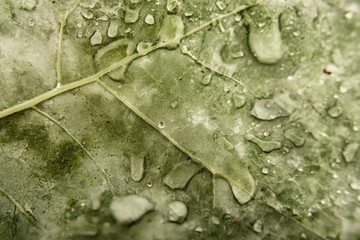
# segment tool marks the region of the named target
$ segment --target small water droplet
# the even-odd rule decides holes
[[[260,22],[259,24],[258,22],[258,27],[262,28],[263,27],[267,24],[264,22]]]
[[[234,20],[237,22],[241,21],[241,15],[237,14],[236,16],[235,14]]]
[[[162,129],[163,128],[165,127],[165,123],[162,121],[160,121],[158,125],[158,127]]]
[[[354,190],[360,190],[360,182],[352,182],[351,184],[350,182],[350,187]]]
[[[198,226],[198,227],[195,228],[195,231],[199,233],[203,232],[203,228]]]
[[[130,33],[132,29],[129,27],[130,28],[126,28],[124,31],[124,33]]]
[[[262,168],[261,172],[266,175],[267,174],[269,173],[269,169],[264,167],[265,168]]]
[[[262,134],[266,137],[270,136],[270,133],[267,131],[266,131]]]
[[[294,34],[292,35],[296,37],[300,36],[300,32],[299,31],[295,31],[291,34]]]
[[[147,23],[149,25],[154,25],[155,21],[154,16],[151,14],[147,14],[145,18],[145,23]]]
[[[35,20],[31,18],[30,18],[28,22],[28,25],[31,27],[35,26]]]
[[[134,23],[138,21],[139,17],[140,8],[135,8],[137,9],[127,9],[125,15],[125,23]]]
[[[78,31],[77,36],[77,38],[82,38],[83,36],[83,32],[82,31]]]
[[[183,14],[187,17],[191,17],[193,14],[193,12],[186,12]]]
[[[212,73],[211,72],[203,76],[202,81],[201,79],[201,84],[205,86],[208,86],[211,82],[212,77]]]
[[[211,220],[214,225],[219,225],[220,223],[220,219],[218,217],[214,216],[213,217],[212,215]]]
[[[175,10],[178,5],[177,0],[167,0],[167,6],[166,4],[167,11],[172,12]]]
[[[118,34],[118,25],[116,21],[110,21],[107,32],[108,37],[111,38],[115,38]]]
[[[222,11],[226,8],[226,4],[225,3],[221,1],[217,1],[216,4],[220,11]]]
[[[170,106],[172,107],[170,108],[176,109],[178,105],[178,101],[175,101],[171,102]]]
[[[345,19],[349,20],[353,18],[353,13],[351,12],[346,12],[344,16],[345,18]]]
[[[257,233],[262,233],[263,229],[263,223],[261,219],[257,219],[253,225],[253,230]]]
[[[338,179],[339,176],[335,173],[332,175],[333,180],[334,179]]]
[[[339,89],[340,93],[347,93],[349,89],[349,86],[345,83],[341,84],[341,85]]]
[[[233,107],[236,109],[242,108],[246,103],[246,97],[243,95],[238,93],[234,93],[232,97]]]
[[[106,15],[104,15],[100,17],[95,20],[104,21],[108,21],[109,19],[110,18]]]
[[[20,6],[20,9],[26,10],[27,11],[31,11],[35,9],[37,4],[37,0],[23,0]]]
[[[81,12],[81,14],[85,19],[90,20],[94,18],[94,14],[90,11],[83,11],[85,12]]]
[[[102,44],[103,38],[101,32],[98,30],[96,30],[92,36],[90,38],[90,44],[93,46]]]
[[[342,109],[340,106],[336,105],[337,106],[334,106],[329,109],[327,110],[329,111],[327,111],[330,116],[334,118],[335,118],[339,117],[342,113],[343,110]]]
[[[146,186],[149,188],[151,188],[153,185],[154,184],[150,181],[146,183]]]

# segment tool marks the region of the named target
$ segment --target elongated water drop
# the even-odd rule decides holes
[[[184,33],[184,25],[182,20],[180,16],[174,15],[166,15],[164,19],[160,30],[158,36],[159,34],[160,41],[163,43],[168,43],[167,46],[168,49],[175,49],[178,45],[179,44],[181,39],[178,37],[181,37]]]

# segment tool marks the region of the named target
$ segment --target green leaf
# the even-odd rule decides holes
[[[13,1],[5,0],[0,3],[0,165],[1,239],[206,239],[357,239],[360,235],[359,122],[360,100],[359,89],[359,11],[355,0],[339,1],[257,1],[253,0],[231,1],[134,1],[76,0],[66,2],[60,1],[33,0]]]

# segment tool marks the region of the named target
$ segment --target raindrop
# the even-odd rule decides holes
[[[349,86],[345,83],[341,84],[341,85],[339,89],[340,93],[344,93],[343,94],[348,92],[349,88]]]
[[[246,133],[245,135],[245,139],[254,143],[259,146],[262,150],[262,151],[267,152],[271,152],[271,151],[280,149],[282,146],[280,142],[276,141],[264,141],[260,139],[249,133]]]
[[[170,106],[172,107],[170,108],[176,109],[178,105],[178,101],[175,101],[171,102]]]
[[[184,25],[182,20],[180,16],[174,15],[168,15],[163,19],[161,28],[158,34],[160,39],[160,43],[165,43],[167,48],[170,49],[175,49],[178,45],[180,43],[180,39],[181,37],[184,33]]]
[[[37,0],[23,0],[20,6],[20,8],[27,11],[31,11],[35,9],[37,4]]]
[[[342,113],[343,110],[342,109],[340,106],[336,105],[337,106],[334,106],[328,109],[328,111],[327,111],[330,116],[334,118],[335,118],[339,117]]]
[[[234,20],[237,22],[241,21],[241,15],[237,14],[236,16],[235,14]]]
[[[216,4],[220,11],[222,11],[226,8],[226,4],[225,3],[221,1],[217,1]]]
[[[296,146],[299,147],[303,145],[305,141],[305,139],[300,135],[300,131],[298,131],[294,129],[289,129],[285,131],[284,136],[289,140]]]
[[[110,18],[106,15],[104,15],[100,17],[95,20],[104,21],[108,21],[109,19]]]
[[[198,227],[195,228],[195,231],[199,233],[203,232],[203,228],[202,228],[198,226]]]
[[[147,23],[149,25],[154,25],[155,21],[153,15],[151,14],[147,14],[145,18],[145,23]]]
[[[113,21],[110,21],[109,28],[108,26],[107,34],[109,38],[115,38],[118,34],[118,26],[117,22]]]
[[[360,190],[360,182],[352,182],[351,184],[350,182],[350,187],[354,190]]]
[[[251,115],[261,120],[272,120],[280,117],[284,117],[289,115],[284,109],[280,107],[277,103],[270,99],[260,99],[255,102],[253,107],[251,111]]]
[[[86,12],[81,12],[81,14],[85,19],[90,20],[94,18],[94,14],[90,11],[84,11]]]
[[[167,11],[172,12],[175,10],[178,5],[177,0],[167,0],[167,6],[166,4]]]
[[[264,167],[265,168],[262,168],[261,172],[266,175],[267,174],[269,174],[269,169]]]
[[[335,173],[332,175],[333,180],[334,179],[338,179],[339,176]]]
[[[146,183],[146,185],[148,188],[152,188],[153,184],[150,180],[149,182]]]
[[[212,77],[212,73],[207,73],[209,74],[204,75],[201,81],[201,84],[205,86],[208,86],[210,84]]]
[[[343,153],[342,153],[346,162],[352,162],[354,158],[356,153],[358,150],[360,145],[358,144],[360,143],[351,143],[347,145],[346,145],[343,151]]]
[[[165,123],[162,121],[160,121],[158,125],[158,127],[162,129],[163,128],[165,127]]]
[[[124,31],[124,33],[130,33],[132,29],[129,27],[130,28],[126,28]]]
[[[186,12],[183,14],[187,17],[191,17],[193,14],[193,12]]]
[[[140,41],[137,45],[136,49],[139,53],[144,51],[149,48],[149,47],[153,45],[151,42]]]
[[[31,27],[35,26],[35,20],[31,18],[30,18],[28,22],[28,25]]]
[[[292,34],[296,37],[300,36],[300,32],[298,31],[294,31]]]
[[[232,99],[233,107],[236,109],[242,108],[246,103],[246,97],[243,95],[238,93],[234,93],[232,96]]]
[[[127,9],[125,15],[125,23],[134,23],[138,21],[139,17],[140,8],[135,8],[137,9]]]
[[[173,201],[168,204],[169,211],[168,214],[169,221],[179,223],[185,222],[184,221],[188,213],[188,211],[187,207],[183,202],[179,201]]]
[[[262,233],[263,229],[263,224],[262,220],[258,219],[257,219],[254,224],[253,226],[253,230],[258,233]]]
[[[137,182],[141,181],[144,175],[144,170],[145,158],[143,157],[131,157],[130,163],[131,173],[131,177],[133,181]]]
[[[264,137],[267,137],[271,134],[267,131],[265,131],[263,134]]]
[[[93,46],[102,44],[103,38],[101,32],[98,30],[96,30],[92,36],[90,38],[90,44]]]
[[[211,222],[215,225],[219,225],[220,223],[220,219],[218,217],[214,216],[211,217]]]

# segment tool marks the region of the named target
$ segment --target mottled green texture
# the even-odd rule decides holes
[[[189,1],[85,0],[60,1],[30,0],[4,0],[0,5],[0,239],[272,239],[358,239],[360,226],[359,131],[360,126],[359,45],[360,32],[359,3],[353,0],[224,1],[193,0]]]

